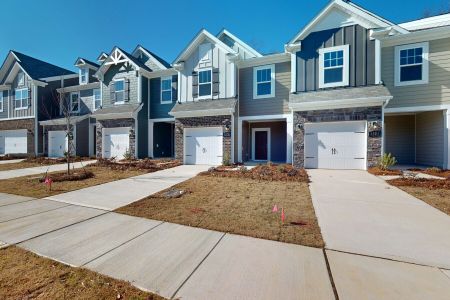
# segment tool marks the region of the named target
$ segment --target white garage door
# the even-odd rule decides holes
[[[124,158],[125,153],[129,150],[129,135],[130,127],[120,127],[118,128],[104,128],[103,131],[103,154],[102,152],[104,158],[112,158],[114,157],[119,160]]]
[[[14,130],[0,131],[0,154],[23,154],[27,153],[27,129],[22,129],[20,130]]]
[[[48,137],[49,141],[48,140],[49,149],[48,153],[49,157],[64,157],[64,153],[67,151],[68,147],[68,140],[65,131],[49,131]]]
[[[366,131],[366,122],[364,121],[346,122],[313,123],[305,124],[305,168],[311,168],[338,169],[366,169],[367,138]]]
[[[184,134],[185,156],[184,160],[185,164],[193,164],[216,165],[222,164],[223,156],[223,131],[221,127],[204,127],[202,128],[189,128],[185,129]]]

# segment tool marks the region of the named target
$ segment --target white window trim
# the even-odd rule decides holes
[[[212,68],[203,68],[205,69],[200,69],[196,72],[198,72],[198,98],[199,100],[204,99],[212,99],[213,89],[213,75]],[[201,96],[200,95],[200,84],[201,86],[200,79],[200,72],[204,72],[205,71],[210,71],[211,73],[211,78],[210,83],[209,83],[211,87],[209,95]],[[206,85],[208,83],[202,83],[202,85]]]
[[[269,128],[252,128],[252,161],[271,161],[271,129]],[[256,160],[255,157],[255,148],[256,150],[255,143],[255,132],[267,132],[267,160]]]
[[[102,105],[102,98],[101,89],[99,88],[95,89],[93,89],[93,95],[92,93],[93,97],[92,95],[93,99],[93,111],[95,111],[99,109],[100,109],[100,108]],[[100,104],[99,108],[96,108],[95,105],[95,91],[97,90],[99,91],[100,99]]]
[[[79,84],[82,85],[88,84],[89,80],[89,68],[85,67],[87,68],[80,68],[79,73]],[[82,81],[82,72],[85,71],[86,71],[86,80],[84,81]]]
[[[115,88],[116,88],[116,83],[119,81],[123,81],[123,85],[124,87],[122,91],[123,91],[123,99],[125,99],[125,80],[127,79],[123,78],[117,78],[119,79],[114,79],[115,84]],[[121,100],[123,101],[118,101],[114,102],[114,105],[121,105],[125,103],[125,100]],[[116,96],[116,100],[117,98],[117,90],[115,89],[115,92],[114,92]]]
[[[349,86],[349,44],[346,45],[338,46],[319,49],[319,88],[328,88],[345,86]],[[327,83],[324,82],[324,54],[329,52],[333,52],[336,51],[343,51],[343,81],[339,82]]]
[[[18,91],[21,91],[26,90],[28,94],[29,93],[28,88],[17,88],[19,89],[15,89],[14,102],[14,106],[15,110],[23,110],[28,109],[28,99],[30,96],[29,94],[27,98],[26,97],[27,103],[27,105],[25,106],[23,106],[23,98],[21,98],[21,106],[19,107],[16,106],[16,96]]]
[[[160,103],[163,104],[169,104],[173,102],[172,99],[172,76],[161,77],[160,90]],[[162,98],[163,91],[170,91],[170,96],[171,94],[170,100],[164,101],[163,100],[163,96]],[[168,90],[163,90],[163,81],[165,80],[170,80],[170,89]]]
[[[70,95],[70,113],[79,113],[80,111],[80,103],[81,105],[80,97],[80,93],[78,92],[71,92]],[[78,109],[77,111],[71,110],[73,109],[72,100],[72,95],[77,95],[78,103]]]
[[[17,77],[18,75],[18,79],[17,81],[18,87],[23,87],[25,84],[25,73],[21,71],[19,71]],[[22,83],[19,81],[21,81],[20,78],[22,78]]]
[[[422,42],[424,43],[419,43],[403,45],[395,47],[395,68],[394,72],[395,80],[395,86],[403,86],[423,84],[428,84],[429,80],[429,60],[428,62],[429,54],[429,42]],[[400,81],[400,54],[401,50],[410,49],[412,48],[422,48],[422,79],[413,81],[403,81],[405,82]]]
[[[271,98],[275,97],[275,66],[276,65],[272,64],[271,65],[267,65],[255,67],[253,69],[253,99],[256,99]],[[258,86],[257,77],[257,71],[261,70],[265,70],[263,69],[271,69],[271,92],[270,94],[262,95],[257,95],[257,84]]]

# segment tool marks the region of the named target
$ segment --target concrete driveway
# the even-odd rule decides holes
[[[183,165],[176,167],[112,182],[53,196],[45,199],[94,208],[111,211],[134,202],[179,183],[194,177],[199,173],[206,170],[211,166],[193,165]]]
[[[450,217],[442,212],[398,189],[389,185],[382,180],[364,171],[318,170],[308,170],[311,180],[310,188],[313,202],[326,246],[329,249],[431,266],[450,269]]]

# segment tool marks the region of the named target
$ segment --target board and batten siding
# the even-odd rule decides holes
[[[245,116],[270,115],[285,114],[290,112],[288,108],[291,79],[291,62],[275,63],[275,96],[270,98],[253,99],[253,71],[255,67],[244,68],[239,70],[239,116]]]
[[[444,39],[434,40],[429,42],[429,84],[423,84],[404,86],[395,86],[394,82],[395,60],[395,46],[382,48],[382,79],[388,89],[393,96],[387,108],[394,108],[450,104],[450,37]]]
[[[35,105],[32,100],[33,98],[33,93],[32,82],[30,78],[25,74],[25,82],[24,86],[18,86],[18,74],[17,74],[12,83],[9,97],[9,101],[10,105],[8,106],[9,112],[9,117],[12,118],[20,118],[34,116],[34,105]],[[31,97],[28,108],[24,109],[20,109],[16,110],[14,104],[15,95],[15,91],[16,89],[20,89],[22,88],[28,88],[29,92],[29,97]]]
[[[416,114],[416,164],[425,165],[443,167],[444,161],[444,120],[442,111],[435,111],[431,112],[427,112]]]
[[[111,82],[118,79],[129,79],[129,101],[125,103],[138,103],[138,77],[134,68],[130,65],[126,65],[123,63],[121,64],[111,66],[105,74],[102,83],[102,107],[105,108],[112,106],[111,99],[110,90]]]
[[[167,103],[161,104],[161,78],[154,78],[150,80],[150,119],[167,118],[172,118],[172,116],[168,114],[171,110],[175,104],[177,100],[177,75],[172,75],[172,103]]]
[[[180,97],[180,101],[183,102],[193,101],[193,79],[192,72],[210,68],[219,69],[219,94],[213,97],[213,99],[223,99],[235,97],[235,76],[236,68],[234,63],[230,62],[227,56],[228,54],[211,42],[211,57],[210,61],[206,63],[200,62],[199,55],[199,47],[196,48],[184,63],[184,67],[182,71],[180,71],[180,85],[181,89]],[[209,43],[209,41],[205,41],[204,43]]]
[[[319,89],[319,49],[344,45],[349,45],[349,86],[363,86],[375,84],[375,44],[374,40],[370,40],[369,30],[359,25],[353,25],[345,27],[313,32],[304,39],[301,44],[302,49],[297,54],[297,68],[296,91],[300,92],[315,91]]]

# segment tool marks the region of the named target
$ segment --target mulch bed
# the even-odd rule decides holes
[[[65,157],[63,158],[57,158],[37,157],[28,157],[23,161],[25,162],[34,163],[44,165],[51,165],[58,164],[67,163],[67,159]],[[70,160],[71,163],[91,160],[91,158],[87,157],[71,157]]]
[[[109,159],[104,159],[100,158],[94,163],[88,166],[104,167],[108,168],[112,170],[118,170],[122,171],[131,170],[153,172],[174,167],[181,165],[178,160],[166,159],[153,159],[131,160],[117,161]]]
[[[369,168],[368,171],[369,173],[378,176],[393,176],[402,175],[402,171],[398,170],[383,170],[377,167],[371,167],[373,168]]]
[[[420,187],[430,189],[445,189],[450,190],[450,180],[435,179],[413,178],[400,178],[396,179],[390,180],[387,182],[395,186],[405,186]]]
[[[28,155],[26,154],[5,154],[7,155],[0,156],[0,161],[11,160],[19,159],[23,159],[28,158]]]
[[[429,168],[427,169],[408,169],[411,171],[418,172],[434,176],[436,176],[444,178],[450,178],[450,170],[442,170],[438,168]]]
[[[93,178],[96,175],[91,171],[85,170],[77,170],[76,172],[72,171],[72,173],[68,174],[66,172],[56,173],[51,174],[44,177],[39,180],[40,182],[44,182],[46,179],[46,177],[51,178],[53,182],[77,181]]]
[[[281,165],[269,164],[267,165],[259,165],[253,168],[249,169],[242,167],[235,168],[223,167],[212,168],[205,172],[200,173],[200,175],[205,176],[227,177],[238,178],[246,178],[258,180],[275,181],[282,181],[309,182],[309,178],[305,170],[296,168],[291,165],[283,164]]]

